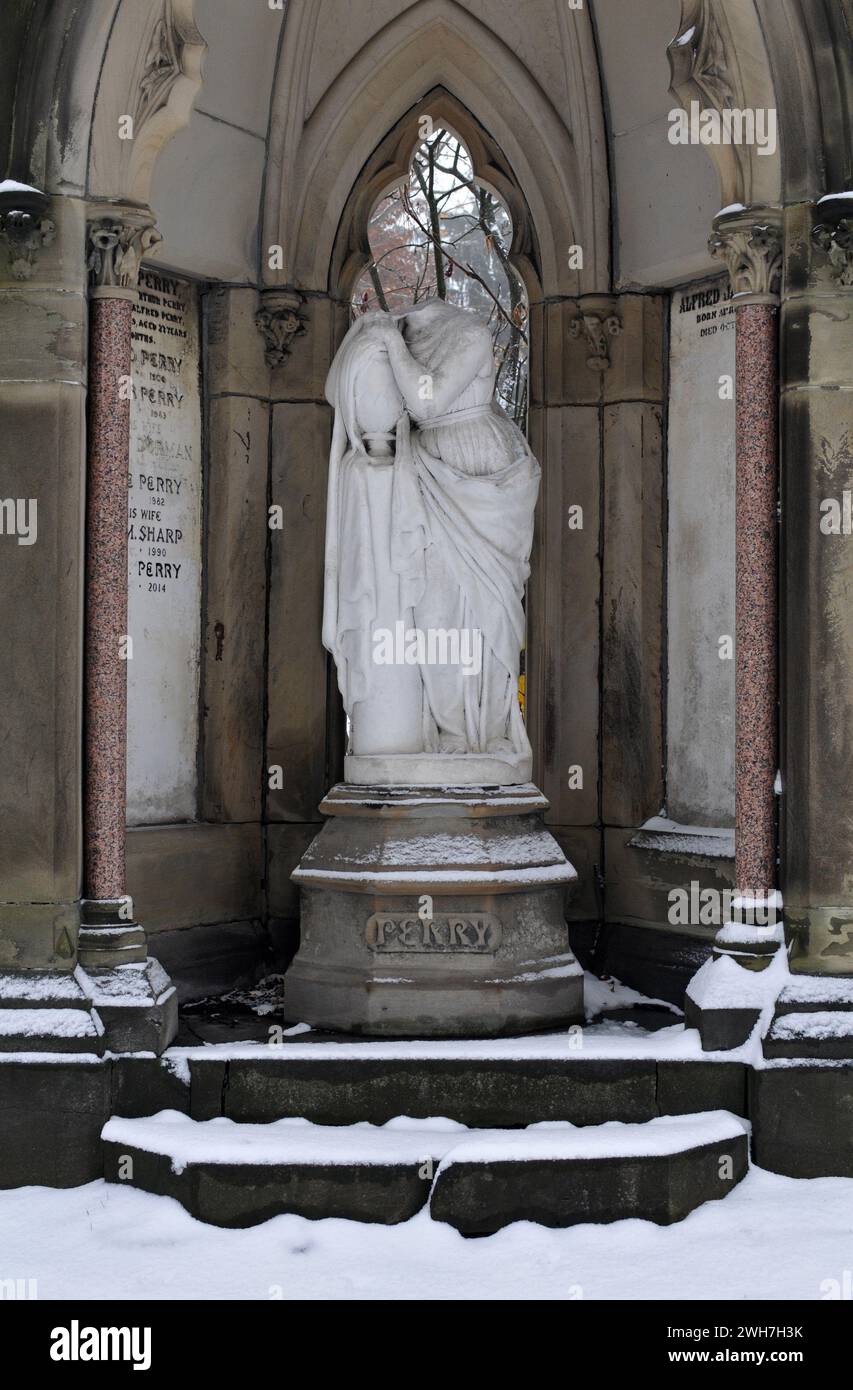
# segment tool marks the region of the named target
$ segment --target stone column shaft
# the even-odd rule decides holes
[[[746,896],[769,904],[777,882],[775,777],[778,765],[778,599],[777,595],[778,503],[778,318],[781,269],[781,213],[752,208],[723,214],[716,220],[710,248],[725,259],[733,287],[736,316],[736,714],[735,782],[736,788],[735,881],[739,902],[734,915],[743,922]],[[755,944],[755,935],[745,934],[745,940]],[[751,922],[766,924],[766,917]]]
[[[90,325],[89,362],[85,672],[84,887],[79,957],[84,965],[110,965],[146,959],[145,933],[132,921],[132,905],[125,895],[126,767],[127,746],[127,660],[132,657],[126,641],[128,614],[127,539],[132,317],[142,256],[161,239],[143,210],[113,208],[89,223]]]
[[[776,811],[774,785],[777,767],[777,412],[778,408],[777,331],[778,310],[770,304],[748,303],[736,308],[736,795],[735,881],[738,892],[766,893],[776,885]]]
[[[90,313],[85,672],[85,893],[89,900],[119,900],[125,893],[125,857],[127,654],[123,647],[127,629],[127,525],[130,404],[128,391],[119,388],[130,380],[132,303],[129,298],[94,298]]]

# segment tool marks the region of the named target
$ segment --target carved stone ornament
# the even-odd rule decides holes
[[[0,237],[6,244],[10,268],[15,279],[24,280],[32,277],[39,251],[55,239],[55,223],[45,214],[49,205],[49,197],[36,188],[10,180],[0,181]]]
[[[255,315],[255,322],[265,341],[265,358],[269,367],[280,367],[286,360],[292,348],[294,339],[306,332],[306,316],[300,313],[305,298],[294,290],[268,290],[263,293],[261,304]]]
[[[105,191],[131,205],[148,206],[153,172],[161,150],[177,131],[189,124],[193,103],[202,83],[201,63],[207,47],[193,16],[195,0],[147,0],[146,4],[128,8],[150,11],[131,80],[117,110],[104,108],[99,133],[98,180],[93,186],[102,195]],[[106,142],[115,114],[132,116],[132,138]]]
[[[589,295],[579,301],[577,316],[569,323],[569,335],[576,340],[585,332],[590,352],[586,364],[591,370],[604,371],[611,367],[610,340],[622,333],[622,322],[617,310],[617,301],[611,296]]]
[[[829,200],[834,203],[842,203],[842,211],[849,214],[831,222],[823,221],[814,226],[812,233],[812,241],[828,267],[830,276],[839,286],[847,288],[853,287],[853,199],[839,199]]]
[[[163,240],[150,218],[138,217],[119,218],[106,216],[89,222],[87,229],[88,254],[87,261],[91,292],[96,297],[104,297],[112,294],[133,294],[137,289],[140,266],[143,259]]]
[[[51,219],[35,217],[29,213],[18,211],[11,211],[7,213],[0,213],[0,235],[7,244],[10,267],[15,278],[22,280],[31,278],[39,251],[55,239],[55,225]]]
[[[716,219],[709,243],[710,254],[725,260],[735,296],[740,299],[748,297],[755,302],[772,303],[778,302],[782,270],[782,235],[780,214],[771,210],[746,209]]]
[[[682,12],[677,34],[667,47],[671,78],[669,91],[685,111],[690,112],[692,102],[698,102],[700,108],[713,110],[720,114],[743,105],[727,51],[727,38],[712,0],[682,0]],[[749,149],[742,145],[721,143],[705,147],[720,175],[722,200],[725,205],[748,200],[751,178]]]

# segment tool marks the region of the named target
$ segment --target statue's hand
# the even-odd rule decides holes
[[[377,315],[364,330],[369,333],[371,337],[386,344],[394,340],[400,340],[402,336],[394,321],[389,314],[383,313]]]

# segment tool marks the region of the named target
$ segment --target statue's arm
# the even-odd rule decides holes
[[[430,372],[411,355],[401,334],[396,331],[387,335],[387,346],[390,364],[396,381],[410,414],[421,420],[445,414],[461,394],[478,376],[490,374],[494,371],[491,336],[486,328],[473,333],[467,332],[456,351],[451,350],[438,371]]]

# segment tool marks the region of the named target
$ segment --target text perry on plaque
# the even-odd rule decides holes
[[[493,953],[502,940],[502,924],[493,914],[483,913],[466,914],[436,914],[425,920],[414,914],[375,914],[369,918],[365,930],[365,940],[372,950],[385,952],[468,952]]]

